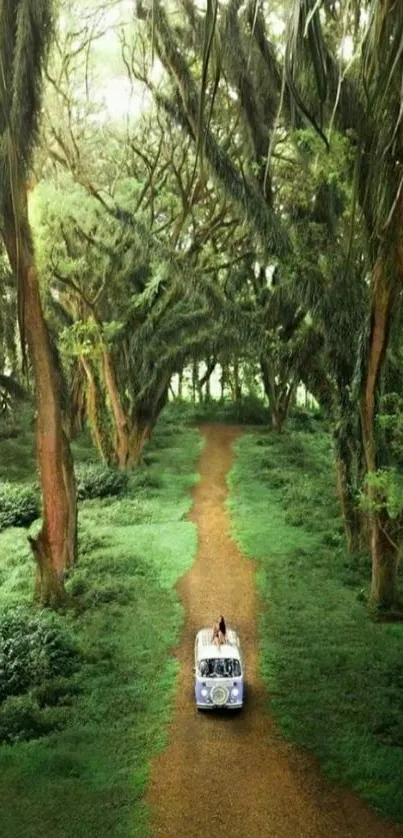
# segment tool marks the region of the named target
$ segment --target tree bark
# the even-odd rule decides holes
[[[364,388],[360,403],[360,412],[365,460],[368,474],[374,473],[377,468],[375,433],[375,402],[379,378],[387,347],[392,311],[398,291],[398,285],[389,275],[388,268],[382,258],[378,258],[373,270],[371,302],[371,326]],[[397,603],[398,597],[397,582],[398,552],[397,546],[392,544],[387,535],[388,517],[386,512],[382,515],[373,511],[370,516],[371,551],[372,563],[371,602],[374,606],[387,610],[392,609]],[[376,490],[369,483],[368,490],[369,501],[376,502]]]
[[[183,401],[183,371],[182,371],[178,373],[178,390],[177,397],[179,401]]]
[[[233,365],[234,387],[234,393],[235,401],[237,402],[241,401],[242,397],[242,386],[240,378],[239,362],[236,358]]]
[[[130,436],[130,451],[128,461],[128,466],[137,466],[140,464],[144,447],[151,434],[151,426],[147,424],[143,425],[140,423],[132,429]]]
[[[64,425],[67,438],[70,440],[74,439],[83,429],[85,421],[86,410],[85,387],[80,369],[79,363],[75,366],[70,389],[68,411],[64,421]]]
[[[361,548],[361,532],[360,519],[351,484],[351,477],[347,463],[343,460],[341,456],[336,456],[336,477],[337,493],[340,503],[348,554],[354,554]]]
[[[370,603],[379,609],[387,611],[392,610],[398,606],[397,590],[398,586],[398,547],[391,541],[384,528],[387,524],[387,518],[383,521],[381,515],[376,515],[371,522],[371,550],[373,571],[372,575],[370,597]]]
[[[22,304],[21,325],[23,329],[22,337],[27,343],[35,381],[37,454],[40,473],[43,503],[43,525],[38,537],[29,539],[37,565],[37,579],[36,592],[38,601],[44,606],[56,606],[65,599],[64,580],[65,570],[76,560],[77,540],[77,514],[74,469],[68,441],[64,432],[58,373],[56,369],[46,322],[44,316],[40,297],[39,284],[31,246],[26,208],[26,201],[24,196],[25,215],[18,220],[19,228],[14,222],[9,224],[4,236],[6,247],[11,265],[18,281]]]
[[[82,355],[80,362],[87,378],[87,395],[88,417],[91,435],[94,443],[101,457],[105,462],[109,462],[108,451],[108,447],[105,443],[100,416],[101,407],[100,402],[101,397],[91,365],[87,358]]]
[[[196,404],[197,398],[197,393],[198,371],[198,365],[196,361],[193,361],[192,368],[192,393],[193,403]]]
[[[260,362],[262,377],[265,393],[269,403],[272,429],[278,433],[282,432],[287,418],[291,400],[297,386],[297,382],[276,382],[275,375],[269,364],[263,357]]]
[[[114,448],[116,459],[116,463],[119,469],[123,470],[127,468],[130,457],[131,444],[129,424],[121,402],[115,371],[112,357],[110,352],[104,344],[102,346],[102,360],[104,379],[105,385],[109,399],[114,423]]]
[[[217,362],[215,357],[206,362],[206,370],[204,374],[199,381],[199,391],[202,393],[203,386],[205,389],[205,401],[207,402],[211,400],[210,380],[216,366]]]
[[[226,367],[223,363],[221,366],[220,388],[221,391],[220,396],[220,400],[224,402],[225,396],[225,389],[227,381],[227,369]]]

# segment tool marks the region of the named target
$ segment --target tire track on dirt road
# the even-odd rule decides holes
[[[232,445],[242,431],[236,428],[211,425],[202,428],[206,443],[200,458],[200,481],[194,490],[190,519],[198,526],[199,544],[196,562],[179,583],[178,590],[186,611],[186,620],[181,644],[177,652],[180,663],[179,681],[168,745],[152,762],[147,801],[150,806],[153,838],[205,838],[212,835],[227,835],[233,838],[396,838],[402,834],[398,828],[380,820],[375,813],[353,793],[333,786],[322,778],[314,761],[292,745],[282,741],[267,711],[267,696],[258,672],[256,619],[258,608],[254,563],[243,557],[230,535],[230,521],[225,505],[227,495],[226,478],[232,462]],[[238,629],[246,661],[248,690],[246,708],[238,715],[198,713],[193,700],[193,648],[195,632],[202,626],[211,624],[220,612]]]

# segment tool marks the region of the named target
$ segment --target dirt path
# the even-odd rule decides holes
[[[396,828],[380,821],[372,811],[352,793],[331,788],[321,777],[313,761],[280,739],[273,722],[268,715],[264,688],[257,671],[256,616],[257,606],[253,563],[243,558],[229,534],[229,519],[224,503],[227,495],[226,476],[231,466],[233,442],[240,433],[236,428],[210,426],[203,429],[206,439],[200,462],[201,480],[194,492],[194,503],[190,518],[199,528],[199,549],[195,564],[180,582],[179,591],[187,613],[183,640],[178,651],[181,667],[178,689],[168,748],[153,761],[148,797],[151,809],[154,838],[202,838],[225,835],[235,838],[394,838],[401,834]],[[194,705],[192,678],[194,634],[201,626],[210,624],[222,612],[230,625],[235,623],[243,643],[248,679],[248,700],[243,712],[235,716],[198,713]]]

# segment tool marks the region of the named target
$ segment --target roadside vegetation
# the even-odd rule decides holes
[[[369,552],[352,555],[346,553],[343,528],[337,496],[331,479],[332,451],[330,439],[315,419],[306,418],[306,430],[291,430],[280,437],[270,432],[245,434],[237,444],[237,459],[230,477],[230,504],[234,535],[245,553],[256,560],[261,603],[259,622],[260,665],[268,693],[268,705],[277,718],[282,733],[317,756],[327,775],[352,787],[387,816],[403,822],[403,660],[402,655],[403,625],[372,622],[367,618],[366,601],[369,591]]]
[[[74,444],[77,472],[83,476],[91,470],[91,486],[114,493],[79,501],[79,562],[67,578],[68,606],[62,614],[38,610],[32,605],[34,568],[27,540],[27,530],[21,527],[6,528],[0,535],[0,817],[2,834],[17,837],[85,838],[89,835],[127,838],[147,834],[147,813],[143,799],[150,756],[164,744],[175,682],[176,664],[171,652],[182,623],[182,610],[172,586],[194,559],[196,544],[195,526],[184,519],[191,503],[190,490],[195,481],[195,461],[201,445],[199,433],[162,422],[145,456],[146,463],[120,485],[121,475],[115,471],[116,485],[111,484],[111,473],[94,461],[94,451],[85,435]],[[9,445],[13,449],[14,475],[35,493],[36,474],[25,454],[34,442],[28,432],[15,452],[12,440],[1,440],[6,461]]]

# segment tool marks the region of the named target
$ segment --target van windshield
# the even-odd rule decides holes
[[[222,678],[229,677],[227,678],[240,677],[241,675],[241,668],[239,660],[230,658],[212,658],[210,659],[205,659],[200,661],[199,668],[199,674],[203,677],[218,677]]]

